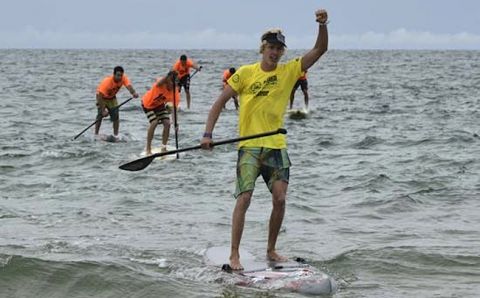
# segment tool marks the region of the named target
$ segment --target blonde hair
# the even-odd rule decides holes
[[[267,41],[263,40],[264,38],[267,34],[276,33],[282,33],[282,30],[279,28],[271,28],[263,33],[261,37],[261,44],[259,49],[259,53],[262,54],[264,50],[267,43]],[[285,48],[284,46],[284,50],[285,52]]]

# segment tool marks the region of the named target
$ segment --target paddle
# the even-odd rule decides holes
[[[176,99],[176,82],[175,84],[176,79],[176,75],[174,73],[173,80],[173,98],[174,120],[175,139],[176,150],[178,150],[178,132],[177,134],[178,128],[177,116]],[[179,155],[177,152],[176,158],[179,159]]]
[[[200,66],[199,69],[194,71],[190,77],[190,79],[200,70],[201,70],[203,66]]]
[[[74,140],[76,139],[85,132],[91,127],[96,124],[99,120],[104,118],[108,116],[106,116],[101,118],[100,118],[95,121],[83,130],[72,139]],[[120,108],[123,105],[130,101],[130,100],[134,98],[132,97],[123,102],[117,106],[112,108],[112,110]]]
[[[134,161],[124,164],[119,167],[120,169],[130,171],[137,171],[142,170],[148,166],[156,157],[160,157],[165,155],[174,154],[178,154],[178,153],[192,150],[201,149],[201,144],[196,146],[190,147],[169,151],[164,152],[156,153],[152,155],[138,159]],[[232,143],[250,139],[258,138],[278,134],[285,134],[288,132],[284,129],[280,128],[277,130],[263,133],[247,136],[215,142],[212,143],[212,147],[220,145]]]

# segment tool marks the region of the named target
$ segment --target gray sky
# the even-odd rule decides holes
[[[264,30],[273,27],[283,28],[289,49],[309,48],[313,45],[317,30],[313,11],[319,8],[327,9],[330,19],[329,29],[331,49],[471,49],[480,50],[480,0],[459,0],[455,1],[439,0],[328,0],[323,1],[301,0],[187,0],[175,1],[153,0],[9,0],[3,2],[0,12],[0,48],[143,48],[166,49],[250,49],[258,47],[259,37]]]

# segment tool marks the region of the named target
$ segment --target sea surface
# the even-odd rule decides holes
[[[95,90],[101,79],[110,74],[116,65],[122,65],[140,95],[184,52],[204,67],[191,81],[192,107],[188,111],[182,98],[178,137],[180,148],[198,145],[210,107],[220,92],[223,69],[260,60],[256,50],[17,50],[0,50],[0,297],[304,297],[280,290],[253,289],[232,285],[224,273],[205,265],[202,254],[209,246],[229,246],[237,148],[234,144],[220,146],[212,151],[193,150],[181,154],[179,160],[156,160],[143,171],[129,172],[118,169],[119,165],[139,158],[145,146],[147,121],[137,98],[121,108],[121,142],[111,143],[94,140],[92,128],[75,140],[75,136],[95,120]],[[285,119],[292,164],[286,214],[277,247],[283,255],[304,257],[317,268],[333,276],[340,287],[334,297],[478,297],[480,290],[480,147],[480,51],[341,51],[331,50],[309,71],[310,117],[304,120]],[[241,246],[261,258],[265,254],[271,201],[269,192],[260,177],[247,217]],[[214,140],[237,138],[237,112],[230,101],[220,117],[214,132]],[[113,125],[106,119],[101,126],[102,133],[111,134]],[[283,60],[304,54],[302,50],[288,50]],[[303,107],[303,94],[298,89],[294,107]],[[123,88],[118,95],[119,104],[131,95]],[[159,125],[154,143],[159,146],[161,129]],[[172,133],[169,145],[175,145]]]

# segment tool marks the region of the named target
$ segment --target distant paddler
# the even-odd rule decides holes
[[[191,102],[190,87],[190,68],[197,70],[195,71],[200,71],[202,67],[195,62],[184,54],[180,55],[180,59],[175,62],[172,69],[178,73],[179,85],[178,89],[179,87],[180,93],[183,86],[186,94],[187,108],[190,109]]]
[[[228,85],[228,80],[236,71],[237,70],[233,67],[230,68],[225,70],[224,69],[223,78],[222,76],[223,89],[225,89],[225,86]],[[234,100],[234,102],[236,110],[238,110],[239,105],[237,96],[236,95],[232,97]],[[224,107],[225,109],[225,106]]]
[[[113,75],[108,76],[104,78],[97,88],[96,96],[97,116],[97,120],[95,124],[95,136],[98,137],[99,132],[103,117],[110,115],[110,118],[113,123],[113,135],[115,139],[118,139],[119,127],[119,109],[117,108],[118,104],[116,95],[122,86],[125,86],[134,98],[138,98],[139,96],[133,88],[130,80],[124,72],[124,69],[120,66],[116,66],[113,71]]]
[[[142,98],[142,107],[149,122],[149,125],[147,130],[146,155],[152,155],[152,142],[156,128],[159,122],[163,124],[162,143],[161,150],[166,151],[167,142],[169,138],[171,122],[170,117],[171,111],[167,104],[179,100],[179,90],[175,89],[175,98],[173,94],[177,72],[171,71],[165,76],[160,78],[152,85],[151,89],[146,92]]]
[[[302,93],[303,91],[305,109],[308,110],[309,97],[308,90],[307,71],[305,71],[302,76],[298,79],[293,88],[290,97],[290,109],[294,108],[293,107],[294,97],[296,91],[300,86]]]

